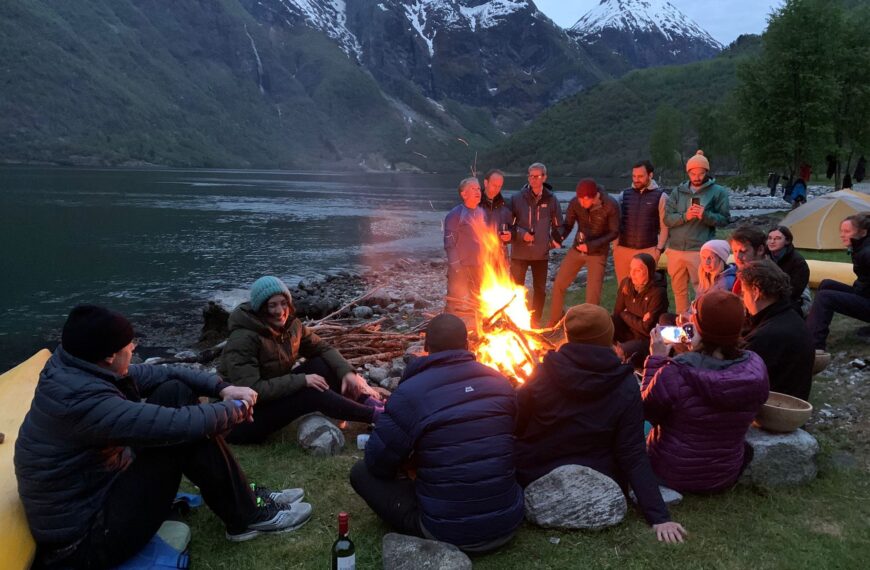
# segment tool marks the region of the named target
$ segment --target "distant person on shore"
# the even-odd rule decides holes
[[[504,246],[506,252],[511,239],[511,229],[512,215],[508,204],[501,193],[504,182],[504,175],[502,171],[497,169],[491,169],[484,175],[484,189],[480,205],[486,215],[487,222],[497,233]]]
[[[656,270],[656,265],[652,255],[641,253],[633,257],[630,264],[630,275],[619,284],[612,320],[615,328],[614,337],[623,360],[636,368],[642,368],[644,360],[649,353],[650,335],[652,328],[658,323],[661,316],[667,312],[669,304],[666,278]]]
[[[689,282],[696,292],[698,285],[698,268],[700,264],[700,249],[703,244],[715,237],[716,226],[721,227],[728,223],[730,218],[728,190],[718,184],[709,176],[710,164],[700,149],[694,156],[687,161],[686,170],[689,180],[681,184],[671,192],[666,204],[665,223],[669,229],[667,256],[669,273],[675,300],[677,314],[685,313],[689,308]]]
[[[697,298],[712,290],[719,289],[727,291],[731,291],[737,278],[737,267],[733,264],[729,263],[728,259],[731,254],[731,249],[728,242],[724,240],[710,240],[701,247],[700,254],[701,263],[699,268]]]
[[[742,295],[741,283],[739,277],[739,272],[751,262],[763,259],[767,257],[766,243],[767,243],[767,236],[763,231],[756,227],[743,225],[738,227],[729,235],[728,240],[738,272],[738,278],[734,282],[731,291],[738,296]]]
[[[810,179],[812,172],[811,166],[807,164],[802,164],[800,168],[798,176],[791,185],[788,192],[784,194],[784,198],[791,203],[793,209],[807,202],[807,185]]]
[[[18,489],[37,548],[35,568],[112,568],[135,555],[149,542],[169,514],[183,475],[199,487],[205,502],[224,523],[229,541],[245,541],[262,533],[284,533],[300,526],[311,516],[311,505],[300,502],[304,494],[300,488],[274,492],[260,486],[253,490],[222,436],[234,426],[252,420],[258,394],[249,388],[232,386],[214,375],[178,366],[130,365],[136,343],[131,323],[119,313],[94,305],[79,305],[71,311],[63,328],[61,342],[41,372],[33,400],[19,431],[14,458]],[[218,403],[199,404],[198,396],[218,397]]]
[[[613,248],[614,267],[617,283],[621,283],[629,274],[629,266],[633,257],[639,253],[646,253],[652,256],[656,264],[667,243],[669,231],[664,219],[668,195],[661,190],[654,179],[654,166],[646,159],[634,164],[632,168],[632,186],[622,192],[620,200],[620,214],[619,237]]]
[[[813,337],[813,342],[817,353],[825,353],[830,324],[836,312],[870,324],[870,240],[867,235],[870,230],[870,211],[850,216],[844,219],[840,227],[840,238],[852,258],[853,270],[857,278],[851,286],[833,280],[825,279],[820,284],[807,317],[807,324]],[[865,338],[870,334],[866,326],[859,330],[859,335]]]
[[[527,272],[531,267],[532,277],[532,291],[531,306],[533,326],[539,326],[543,318],[543,309],[545,304],[549,254],[550,250],[559,246],[559,231],[562,224],[561,206],[547,181],[547,170],[545,165],[538,162],[528,166],[528,182],[522,189],[511,197],[510,205],[513,233],[511,243],[511,257],[510,270],[513,281],[519,285],[524,285]]]
[[[811,334],[803,319],[791,304],[789,277],[770,258],[747,263],[739,272],[742,285],[742,299],[750,318],[750,327],[744,338],[745,348],[756,353],[764,360],[768,373],[770,390],[791,395],[804,400],[809,400],[812,383],[812,374],[815,357]]]
[[[486,215],[484,210],[478,207],[481,201],[481,189],[478,180],[473,177],[462,179],[457,190],[463,203],[454,207],[444,219],[444,246],[448,263],[446,310],[455,314],[474,314],[480,287],[482,256],[482,247],[477,232],[486,225]]]
[[[665,344],[658,329],[653,329],[649,356],[645,364],[641,389],[645,418],[654,426],[647,439],[647,447],[653,469],[664,484],[680,492],[708,493],[721,491],[733,486],[752,457],[751,449],[745,441],[746,432],[769,394],[767,370],[761,357],[752,352],[738,349],[740,334],[744,321],[743,301],[730,292],[714,290],[697,299],[690,319],[695,328],[690,351],[668,359],[672,347]]]
[[[562,465],[585,465],[617,481],[624,490],[633,489],[644,516],[662,542],[682,542],[685,531],[681,525],[671,521],[649,462],[643,436],[643,408],[633,367],[623,363],[613,350],[614,327],[607,310],[597,305],[583,304],[569,309],[563,326],[568,340],[556,351],[550,351],[534,372],[532,378],[517,391],[519,414],[517,422],[517,478],[524,487]],[[652,264],[651,255],[639,254],[647,257]]]
[[[432,319],[426,330],[425,347],[429,354],[410,363],[366,446],[365,457],[351,469],[350,482],[354,489],[378,516],[399,533],[447,542],[469,552],[480,553],[494,550],[509,542],[524,519],[523,493],[515,478],[514,461],[514,436],[517,408],[515,391],[509,381],[492,368],[476,362],[474,354],[468,351],[466,326],[456,315],[442,314]]]
[[[805,316],[809,309],[809,302],[805,303],[805,299],[812,300],[808,288],[810,273],[809,267],[804,257],[793,247],[793,235],[789,228],[782,226],[777,226],[768,232],[766,244],[769,256],[789,277],[791,290],[790,297],[791,304],[801,316]]]
[[[281,280],[273,276],[264,276],[255,281],[250,292],[250,301],[240,304],[229,316],[229,337],[222,353],[218,368],[221,377],[232,384],[253,389],[259,394],[256,422],[237,425],[227,437],[228,442],[238,444],[261,443],[271,434],[281,429],[302,415],[319,412],[335,419],[355,421],[368,424],[374,423],[383,408],[379,396],[339,353],[322,340],[296,317],[290,291]],[[303,365],[293,368],[300,356],[305,358]]]
[[[575,279],[581,269],[585,266],[587,270],[586,289],[586,303],[598,305],[600,301],[607,260],[610,253],[610,243],[619,236],[619,208],[616,200],[603,191],[594,180],[588,178],[580,181],[576,188],[576,196],[569,203],[564,223],[560,230],[558,242],[560,243],[568,237],[576,224],[577,230],[573,242],[562,261],[553,285],[549,322],[548,327],[556,326],[564,313],[564,297],[567,289]]]

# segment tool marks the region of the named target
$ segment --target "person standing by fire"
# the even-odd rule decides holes
[[[510,225],[512,220],[511,211],[501,193],[504,182],[504,175],[502,171],[497,169],[490,169],[484,177],[484,187],[480,205],[486,216],[488,225],[494,229],[503,245],[506,259],[508,247],[511,239]]]
[[[523,285],[529,268],[532,272],[532,322],[536,324],[543,319],[543,308],[545,303],[549,250],[560,246],[559,230],[562,224],[561,207],[550,185],[546,183],[547,171],[545,164],[537,162],[528,167],[528,183],[511,198],[510,205],[512,224],[511,255],[510,269],[511,277],[516,284]]]
[[[479,206],[481,199],[481,189],[478,180],[472,176],[461,180],[458,190],[462,203],[453,208],[444,219],[444,245],[448,262],[446,311],[461,316],[473,313],[480,285],[481,245],[475,229],[486,224],[486,215]]]
[[[595,305],[599,304],[607,259],[610,251],[610,243],[619,236],[619,208],[616,200],[600,190],[596,182],[588,178],[580,181],[576,188],[576,197],[570,201],[567,214],[558,240],[560,244],[568,236],[577,224],[577,231],[574,240],[559,268],[553,287],[549,322],[548,327],[553,327],[561,320],[564,310],[564,297],[568,287],[577,276],[582,267],[587,267],[586,303]]]

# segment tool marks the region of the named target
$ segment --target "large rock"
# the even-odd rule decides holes
[[[339,454],[345,445],[345,439],[342,431],[325,417],[319,414],[313,414],[304,418],[299,422],[297,435],[300,445],[311,454],[317,456],[331,456]]]
[[[610,478],[588,467],[576,465],[567,465],[558,468],[528,485],[525,491],[525,516],[528,521],[545,528],[582,529],[596,530],[615,525],[622,521],[627,511],[627,507],[624,495],[618,484]]]
[[[382,554],[384,570],[463,570],[472,568],[472,563],[469,557],[453,545],[432,540],[427,540],[405,535],[389,533],[384,536],[382,543]]]
[[[762,487],[775,487],[805,484],[815,479],[817,472],[817,457],[819,450],[819,444],[813,436],[801,429],[785,434],[771,433],[751,426],[745,440],[752,446],[754,454],[752,461],[741,476],[740,483]]]
[[[368,378],[374,382],[379,383],[384,380],[389,376],[389,370],[383,367],[372,367],[368,372]]]
[[[368,306],[363,305],[355,307],[352,311],[352,313],[355,318],[362,319],[368,319],[372,317],[374,313],[373,309]]]

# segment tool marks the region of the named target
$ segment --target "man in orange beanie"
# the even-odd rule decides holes
[[[714,181],[709,175],[710,163],[700,149],[696,154],[687,161],[686,170],[689,180],[676,187],[671,193],[666,204],[664,221],[669,229],[669,242],[666,252],[677,313],[682,314],[689,309],[689,281],[695,291],[698,286],[698,268],[700,264],[700,248],[706,242],[715,238],[715,228],[725,226],[730,218],[728,190]]]

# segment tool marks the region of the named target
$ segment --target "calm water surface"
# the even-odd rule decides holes
[[[205,300],[217,299],[231,305],[243,300],[250,282],[264,274],[276,274],[291,283],[337,268],[359,269],[385,260],[411,255],[442,256],[441,219],[458,200],[455,187],[461,175],[327,173],[263,171],[72,169],[0,167],[0,372],[7,369],[56,337],[71,306],[85,302],[105,304],[130,316],[139,330],[167,318],[188,319],[194,340],[201,324],[196,313]],[[563,201],[570,198],[576,180],[551,179]],[[506,195],[519,188],[525,179],[507,178]]]

